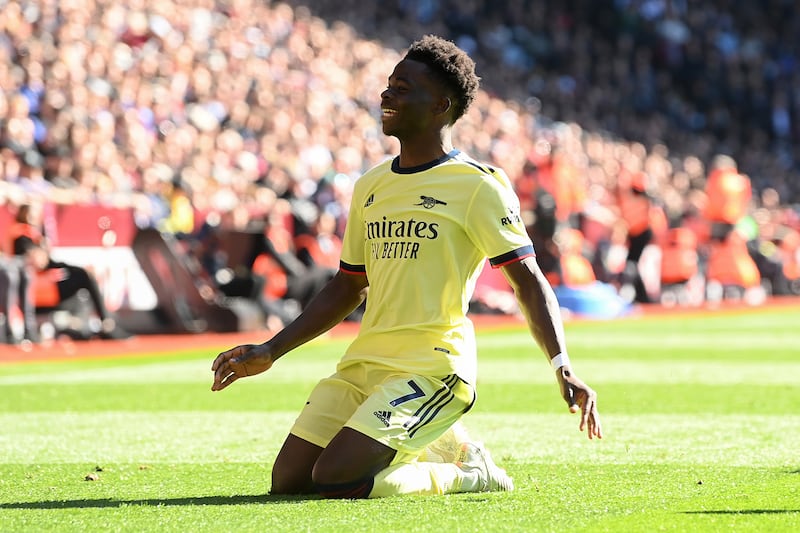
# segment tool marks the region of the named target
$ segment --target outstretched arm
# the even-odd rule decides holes
[[[597,394],[573,373],[568,359],[564,331],[557,299],[549,283],[533,257],[529,257],[502,267],[503,273],[513,289],[523,315],[534,338],[553,366],[562,395],[572,413],[581,411],[580,431],[587,429],[587,435],[590,439],[603,437],[597,407]]]
[[[245,377],[261,373],[269,369],[275,361],[286,353],[327,331],[347,317],[365,298],[368,285],[366,276],[339,271],[331,280],[311,301],[297,318],[268,341],[257,345],[249,344],[237,346],[218,355],[211,366],[214,376],[212,390],[217,391],[225,388],[241,377]]]

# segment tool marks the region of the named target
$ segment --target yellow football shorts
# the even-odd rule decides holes
[[[331,376],[321,380],[312,391],[306,404],[291,429],[291,434],[324,448],[343,427],[350,427],[398,451],[393,463],[406,462],[420,454],[425,447],[439,437],[473,405],[476,395],[474,388],[455,375],[440,378],[402,373],[397,370],[367,363],[358,363],[339,370]]]

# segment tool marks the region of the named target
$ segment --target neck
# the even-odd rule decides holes
[[[450,127],[445,127],[438,131],[435,136],[418,136],[413,139],[400,140],[400,146],[399,163],[401,167],[408,168],[422,165],[439,158],[453,150],[453,146]]]

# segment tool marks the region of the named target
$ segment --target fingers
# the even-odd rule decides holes
[[[587,435],[590,440],[594,438],[602,439],[603,435],[599,418],[596,413],[589,415],[586,423],[587,431]]]
[[[591,402],[587,402],[584,398],[584,400],[581,404],[581,416],[580,423],[579,427],[580,431],[584,431],[586,429],[591,412]]]
[[[211,368],[214,373],[214,379],[211,390],[216,391],[222,390],[234,382],[238,378],[232,364],[235,362],[235,358],[242,350],[240,345],[236,347],[221,353],[215,359]]]
[[[232,369],[230,365],[226,362],[215,371],[213,384],[211,390],[214,391],[218,391],[222,390],[230,385],[239,378],[235,370]]]
[[[216,372],[221,366],[221,365],[237,355],[241,352],[241,345],[233,348],[226,351],[220,353],[215,359],[212,364],[211,370]]]
[[[579,388],[573,385],[569,385],[565,396],[568,402],[570,412],[574,414],[580,411],[581,415],[579,426],[579,430],[583,432],[585,430],[589,439],[598,438],[602,438],[602,432],[597,405],[597,395],[593,390],[587,387],[585,389]]]
[[[596,399],[593,395],[589,395],[586,402],[581,407],[581,420],[579,428],[582,431],[587,430],[587,436],[590,440],[596,437],[598,439],[602,438],[602,434],[597,407]]]
[[[603,437],[601,425],[599,419],[596,417],[592,417],[591,422],[589,429],[590,433],[590,439],[593,434],[597,439],[602,439]]]

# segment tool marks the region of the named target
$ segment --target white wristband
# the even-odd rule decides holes
[[[552,368],[556,371],[562,367],[570,365],[569,356],[565,353],[559,353],[551,359],[551,364]]]

